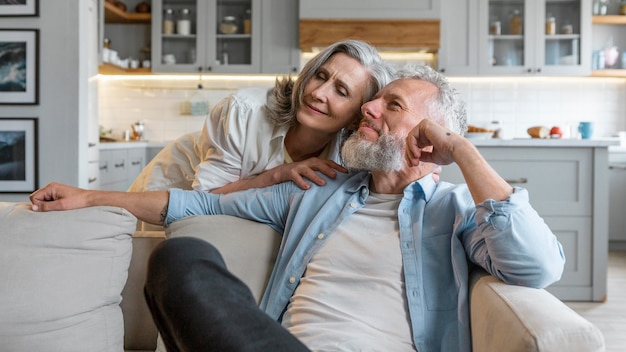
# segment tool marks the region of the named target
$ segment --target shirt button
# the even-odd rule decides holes
[[[366,194],[367,191],[364,187],[361,191],[361,194],[364,194],[362,195]]]
[[[323,233],[320,233],[320,235],[319,233],[317,237],[320,241],[321,240],[324,238],[324,234]]]
[[[289,279],[289,283],[293,284],[294,282],[295,284],[296,279],[294,277],[290,277]]]
[[[356,208],[356,206],[357,206],[355,202],[351,202],[350,205],[351,208]]]

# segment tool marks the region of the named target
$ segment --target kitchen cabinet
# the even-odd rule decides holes
[[[562,147],[544,147],[495,145],[493,146],[478,146],[479,151],[497,172],[512,185],[523,187],[528,190],[531,203],[556,235],[563,246],[566,259],[565,269],[561,280],[547,289],[561,300],[602,301],[606,298],[606,273],[608,253],[608,160],[607,147],[580,146]],[[464,183],[464,179],[457,165],[443,166],[441,180],[457,183]]]
[[[619,151],[611,151],[609,154],[609,181],[610,187],[609,226],[609,237],[611,249],[626,250],[626,148]]]
[[[192,73],[196,72],[225,73],[259,73],[261,69],[260,41],[261,37],[261,1],[240,0],[156,0],[153,2],[152,31],[152,71],[163,73]],[[190,24],[186,26],[188,30],[177,30],[180,17],[184,10],[189,11]],[[169,26],[164,25],[164,11],[169,9],[173,10],[173,30],[169,31]],[[231,23],[225,23],[228,16],[232,16]]]
[[[450,76],[474,76],[478,74],[478,0],[441,0],[441,44],[438,54],[438,68],[440,72]]]
[[[434,19],[440,17],[440,1],[436,0],[388,0],[384,1],[376,0],[300,0],[300,18],[311,19],[327,18],[325,19],[345,19],[416,19],[420,18],[427,19]]]
[[[261,2],[261,16],[263,20],[261,24],[261,73],[267,74],[288,73],[298,73],[300,70],[300,51],[298,48],[298,2],[293,0],[265,0]]]
[[[591,0],[513,0],[509,1],[495,0],[479,0],[478,32],[479,44],[478,73],[482,75],[549,75],[553,76],[574,75],[587,75],[591,73]],[[555,20],[554,27],[548,24],[546,20],[552,16]],[[549,28],[554,28],[553,34],[547,33]]]
[[[141,147],[117,148],[100,149],[99,172],[100,180],[99,185],[99,189],[103,190],[120,191],[126,191],[145,166],[146,154],[146,147]]]
[[[513,0],[509,1],[495,0],[442,0],[441,31],[441,46],[438,59],[438,70],[447,75],[464,76],[487,75],[546,75],[555,76],[574,75],[581,76],[591,74],[591,28],[589,10],[591,6],[589,0],[557,0],[535,1]],[[546,35],[546,19],[549,15],[556,18],[556,35]],[[511,32],[511,19],[516,10],[519,16],[521,32],[515,35],[515,27]],[[572,34],[562,34],[562,29],[569,30],[571,24]]]

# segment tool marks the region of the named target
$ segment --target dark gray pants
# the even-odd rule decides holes
[[[274,352],[309,351],[301,342],[259,308],[249,288],[240,280],[227,270],[223,259],[218,250],[207,242],[196,238],[185,237],[165,240],[155,250],[150,257],[145,292],[146,299],[154,320],[168,352],[185,351],[263,351]]]

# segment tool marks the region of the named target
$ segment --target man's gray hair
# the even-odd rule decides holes
[[[438,87],[438,94],[427,100],[426,105],[427,117],[445,126],[456,133],[463,134],[467,128],[467,116],[465,103],[461,98],[457,91],[452,87],[443,75],[428,66],[408,65],[397,72],[397,77],[401,79],[417,79],[429,82]]]
[[[277,124],[285,124],[289,125],[295,122],[297,112],[302,102],[305,86],[316,75],[319,70],[334,54],[343,53],[361,63],[370,74],[370,80],[361,104],[371,100],[376,93],[394,79],[394,70],[390,65],[383,61],[376,49],[372,46],[365,42],[356,40],[346,40],[332,44],[313,57],[303,68],[295,83],[290,77],[277,81],[275,86],[268,94],[268,100],[265,109],[271,119]]]

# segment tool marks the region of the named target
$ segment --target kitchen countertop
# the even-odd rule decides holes
[[[169,141],[154,142],[152,141],[117,141],[113,142],[99,142],[99,150],[111,150],[118,149],[139,148],[160,147],[164,147],[170,143]]]
[[[608,147],[619,146],[620,142],[618,138],[595,139],[584,140],[582,139],[550,139],[521,138],[517,139],[470,139],[475,146],[480,147]]]
[[[475,146],[480,147],[608,147],[610,151],[621,152],[626,152],[626,146],[621,146],[618,138],[593,139],[589,140],[577,139],[545,139],[523,138],[517,138],[513,139],[470,139]],[[106,150],[135,148],[160,147],[164,147],[170,143],[170,141],[121,141],[117,142],[102,142],[98,145],[100,150]]]

